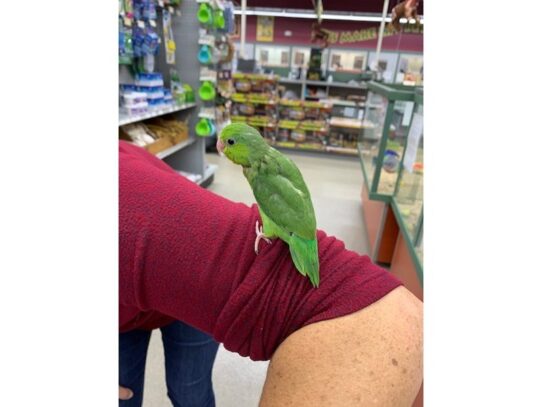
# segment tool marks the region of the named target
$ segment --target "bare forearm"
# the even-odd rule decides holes
[[[422,379],[422,303],[404,288],[399,287],[369,307],[350,315],[309,325],[296,332],[286,339],[276,351],[271,361],[261,400],[261,407],[288,406],[406,406],[410,407],[421,385]]]

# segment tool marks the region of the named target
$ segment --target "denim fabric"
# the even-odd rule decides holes
[[[209,336],[194,328],[181,322],[175,322],[161,329],[165,360],[166,380],[168,395],[174,407],[215,407],[215,402],[212,381],[212,369],[219,344]],[[142,406],[145,364],[151,331],[135,330],[125,333],[119,334],[119,384],[132,390],[135,395],[128,401],[119,401],[119,406],[126,407],[138,407]]]

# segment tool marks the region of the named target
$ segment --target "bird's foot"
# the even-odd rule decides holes
[[[263,226],[259,226],[259,222],[257,219],[255,230],[256,234],[255,245],[254,244],[255,253],[258,254],[258,248],[259,242],[262,238],[264,240],[269,244],[271,244],[271,240],[264,235],[263,230]]]

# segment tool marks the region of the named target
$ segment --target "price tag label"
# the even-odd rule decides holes
[[[149,20],[149,22],[150,26],[156,28],[156,24],[155,20]]]
[[[128,17],[124,17],[124,23],[127,27],[131,27],[132,25],[132,20],[129,18]]]
[[[140,28],[144,29],[145,27],[144,21],[140,20],[137,21],[137,26]]]
[[[172,15],[175,11],[175,10],[172,6],[168,6],[168,10]]]
[[[164,1],[162,0],[158,0],[158,5],[163,8],[164,6]]]

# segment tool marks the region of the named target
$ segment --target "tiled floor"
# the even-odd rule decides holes
[[[315,209],[318,228],[344,241],[347,248],[363,254],[369,253],[365,227],[362,219],[360,193],[363,178],[359,162],[350,158],[289,154],[301,171],[310,191]],[[213,377],[217,407],[257,407],[265,377],[268,362],[254,362],[249,359],[227,351],[221,346],[214,366]],[[248,204],[255,202],[252,192],[239,167],[222,157],[212,154],[207,154],[207,161],[219,165],[213,184],[208,188],[212,191],[234,201],[244,202]],[[147,362],[144,403],[144,407],[154,407],[171,406],[166,394],[163,363],[163,354],[159,330],[152,335]]]

